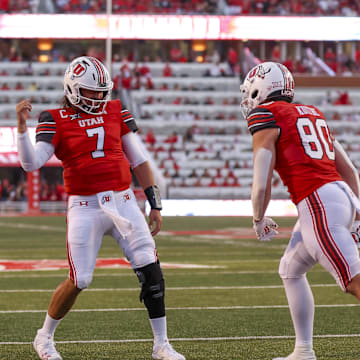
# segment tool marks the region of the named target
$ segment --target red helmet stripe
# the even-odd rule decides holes
[[[103,70],[103,68],[99,61],[95,58],[91,58],[91,59],[95,66],[97,70],[99,78],[99,83],[103,84],[104,82],[105,84],[105,74]]]

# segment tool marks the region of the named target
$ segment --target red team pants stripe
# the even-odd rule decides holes
[[[75,268],[71,254],[70,248],[68,240],[68,227],[67,230],[67,239],[66,244],[67,252],[67,256],[69,267],[69,276],[72,281],[73,281],[75,286],[77,286],[76,268]]]
[[[307,201],[309,209],[311,214],[316,237],[319,244],[324,254],[332,265],[337,273],[339,278],[343,284],[345,289],[351,280],[351,277],[348,265],[332,236],[328,227],[327,219],[324,207],[316,191],[314,193],[309,196]]]

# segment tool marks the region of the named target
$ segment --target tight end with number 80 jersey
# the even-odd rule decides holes
[[[131,181],[131,174],[129,164],[122,151],[122,144],[119,138],[131,131],[136,131],[137,127],[134,119],[129,111],[123,108],[119,99],[107,103],[106,111],[100,115],[94,115],[76,112],[71,108],[48,110],[41,113],[36,131],[36,141],[45,141],[53,144],[55,148],[55,154],[62,162],[64,170],[64,183],[66,192],[70,195],[89,195],[108,190],[121,191],[129,188]]]
[[[285,101],[275,101],[262,104],[250,112],[247,119],[248,123],[248,128],[251,134],[263,129],[270,128],[279,128],[279,136],[276,146],[276,160],[275,169],[279,174],[285,186],[287,186],[293,202],[296,204],[326,183],[333,181],[342,180],[335,167],[335,153],[333,148],[331,136],[324,116],[316,107],[307,105],[289,103]]]

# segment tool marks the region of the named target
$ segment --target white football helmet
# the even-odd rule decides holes
[[[83,56],[75,59],[69,64],[65,72],[64,79],[64,89],[65,95],[71,104],[79,108],[88,114],[99,115],[104,112],[106,104],[111,99],[111,91],[113,87],[113,83],[110,78],[110,74],[104,65],[97,59],[93,57]],[[104,93],[101,100],[84,97],[81,92],[81,89],[85,89],[102,92]]]
[[[293,77],[289,70],[283,64],[272,62],[264,62],[253,67],[249,72],[240,88],[242,99],[240,105],[245,118],[247,117],[250,111],[266,100],[270,101],[275,98],[279,98],[291,102],[294,96],[294,82]]]

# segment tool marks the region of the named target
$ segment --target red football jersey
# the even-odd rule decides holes
[[[119,100],[107,102],[106,111],[100,115],[93,115],[75,111],[71,108],[63,108],[43,111],[40,115],[36,133],[36,141],[45,141],[53,144],[55,148],[55,155],[62,161],[65,190],[70,195],[89,195],[108,190],[120,191],[129,188],[131,181],[130,166],[123,152],[121,137],[131,131],[137,131],[136,123],[130,112],[123,108]]]
[[[272,101],[261,105],[251,111],[247,119],[249,131],[253,134],[257,131],[266,128],[280,128],[279,138],[276,144],[276,160],[275,169],[279,174],[285,186],[287,187],[293,201],[296,204],[326,183],[342,179],[336,169],[335,162],[335,154],[329,130],[324,116],[321,111],[314,106],[299,104],[292,104],[285,101]]]

